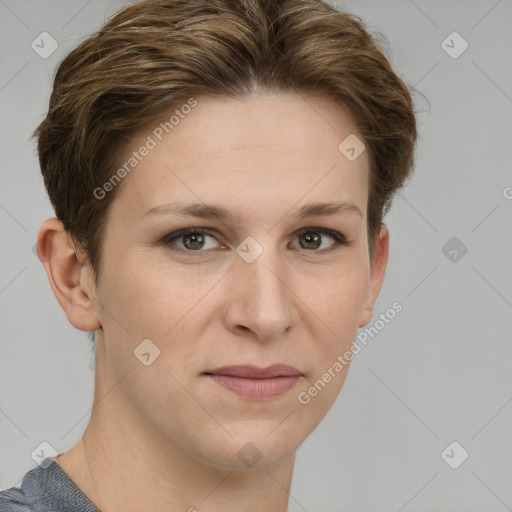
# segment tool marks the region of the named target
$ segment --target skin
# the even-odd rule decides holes
[[[350,133],[358,134],[356,123],[345,108],[327,98],[258,92],[242,100],[199,97],[197,106],[124,178],[110,211],[102,257],[102,272],[99,287],[94,287],[94,276],[55,217],[44,221],[39,231],[37,248],[56,298],[75,328],[96,332],[95,402],[88,427],[79,443],[57,457],[57,462],[102,512],[240,511],[283,512],[287,510],[296,450],[327,413],[341,390],[349,366],[340,371],[306,406],[298,401],[299,392],[308,390],[352,344],[358,329],[370,322],[387,266],[389,232],[383,225],[376,246],[374,265],[369,264],[366,217],[369,163],[367,151],[351,162],[337,148]],[[249,364],[264,367],[276,363],[289,363],[304,374],[293,390],[270,400],[257,401],[235,395],[201,374],[224,365]],[[151,208],[177,200],[183,203],[215,203],[237,214],[237,220],[206,219],[174,214],[142,216]],[[302,219],[297,218],[298,209],[308,203],[341,201],[353,202],[363,214],[348,211]],[[214,238],[206,234],[201,256],[189,249],[183,237],[166,246],[162,239],[178,229],[203,227],[215,230]],[[336,246],[332,237],[320,234],[321,246],[304,240],[298,230],[321,227],[341,232],[350,244]],[[139,344],[148,337],[160,349],[160,356],[146,367],[133,353]],[[254,237],[264,252],[249,264],[235,250],[247,236]],[[249,468],[236,455],[248,441],[258,448],[262,458]],[[140,147],[151,133],[150,128],[139,131],[126,155]],[[298,507],[290,497],[290,508]]]

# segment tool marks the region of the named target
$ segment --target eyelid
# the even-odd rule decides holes
[[[294,233],[294,235],[298,235],[309,232],[317,232],[321,234],[329,236],[337,240],[341,244],[345,244],[349,242],[342,233],[332,229],[320,227],[312,227],[302,228],[302,229]]]
[[[219,244],[225,246],[218,239],[219,233],[215,228],[201,227],[191,227],[177,230],[167,234],[160,240],[171,250],[182,253],[199,255],[207,253],[214,249],[198,250],[196,251],[170,247],[172,242],[188,234],[194,233],[205,234],[217,240]],[[326,249],[318,250],[311,250],[299,248],[299,250],[309,254],[321,254],[329,252],[337,247],[349,245],[349,241],[342,233],[332,229],[321,227],[310,226],[300,229],[294,232],[292,236],[297,237],[305,233],[314,232],[330,237],[336,241]]]
[[[319,256],[328,254],[335,250],[349,245],[347,238],[342,233],[332,229],[320,227],[310,226],[311,227],[302,228],[294,233],[295,238],[305,233],[312,232],[320,233],[321,235],[325,235],[333,239],[334,242],[326,248],[319,250],[312,250],[304,249],[299,247],[297,250],[308,256]]]
[[[205,234],[215,238],[220,245],[223,245],[217,238],[219,234],[215,229],[212,228],[195,227],[191,228],[185,228],[169,233],[162,238],[162,242],[171,250],[178,252],[190,254],[203,254],[210,250],[201,250],[195,251],[178,248],[171,248],[171,242],[179,239],[184,236],[188,234],[195,233]]]

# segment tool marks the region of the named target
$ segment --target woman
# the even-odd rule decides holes
[[[68,510],[111,512],[149,510],[153,512],[239,510],[286,512],[296,450],[332,407],[346,377],[357,329],[369,323],[387,266],[389,232],[382,221],[395,193],[412,172],[416,127],[411,96],[359,19],[338,11],[320,0],[188,0],[147,0],[128,5],[64,59],[56,75],[47,116],[36,131],[41,169],[57,217],[42,222],[36,246],[55,296],[73,327],[96,334],[95,402],[83,439],[64,453],[46,457],[25,475],[21,487],[0,492],[1,511]]]

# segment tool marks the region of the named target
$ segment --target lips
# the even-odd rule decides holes
[[[221,367],[211,372],[205,372],[205,376],[215,383],[227,390],[240,396],[254,400],[268,400],[281,395],[292,389],[303,376],[301,372],[292,366],[281,364],[277,364],[264,368],[260,368],[249,365]]]
[[[253,379],[265,379],[284,376],[302,376],[303,374],[298,370],[290,365],[280,364],[276,364],[265,368],[260,368],[250,365],[226,366],[217,369],[210,372],[204,372],[208,375],[219,375],[248,378]]]

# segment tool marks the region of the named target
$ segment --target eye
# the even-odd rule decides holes
[[[209,250],[225,247],[216,240],[215,235],[215,231],[207,228],[187,228],[169,234],[162,240],[164,244],[174,251],[200,254]],[[295,235],[299,242],[300,246],[296,248],[314,252],[321,252],[332,249],[336,246],[345,245],[349,245],[344,236],[339,232],[324,228],[314,228],[312,227],[303,229]],[[331,243],[323,247],[325,241],[330,239]]]
[[[169,246],[174,244],[178,246],[179,250],[191,252],[200,252],[203,250],[215,249],[217,243],[213,235],[213,231],[203,228],[193,228],[191,229],[185,229],[172,233],[164,238],[164,243]],[[212,239],[213,241],[208,242],[208,239]]]
[[[322,249],[323,250],[328,249],[338,245],[348,245],[348,243],[344,236],[339,232],[323,228],[306,228],[298,233],[297,235],[300,244],[300,248],[307,250],[312,250],[316,252],[322,252],[317,250],[317,249],[321,248],[325,238],[330,239],[335,241]]]

